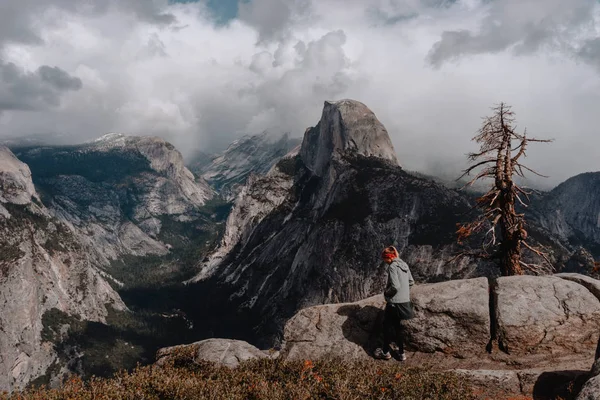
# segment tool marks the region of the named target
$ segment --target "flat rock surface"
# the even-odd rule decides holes
[[[587,371],[573,370],[569,371],[546,369],[504,370],[479,370],[457,369],[455,373],[467,380],[476,387],[481,388],[481,392],[485,393],[485,398],[503,399],[507,398],[514,399],[519,395],[530,396],[537,400],[563,399],[571,398],[573,389],[579,388],[586,377]]]

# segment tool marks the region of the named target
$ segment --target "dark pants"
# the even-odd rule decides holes
[[[404,351],[405,333],[401,321],[413,318],[414,314],[411,303],[404,303],[398,304],[388,303],[385,308],[383,326],[383,346],[382,350],[387,353],[391,350],[390,345],[394,341],[398,347],[398,351],[401,355]]]

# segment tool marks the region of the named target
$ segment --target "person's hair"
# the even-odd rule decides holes
[[[389,246],[385,248],[384,251],[395,252],[393,253],[398,253],[398,250],[393,246]]]
[[[399,253],[395,247],[393,246],[387,246],[382,252],[382,258],[385,260],[391,260],[395,258],[399,257]]]

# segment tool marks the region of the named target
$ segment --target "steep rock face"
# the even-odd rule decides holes
[[[10,390],[23,387],[32,379],[44,374],[49,367],[58,360],[52,344],[44,341],[43,315],[49,310],[56,309],[75,317],[93,321],[104,321],[108,306],[118,310],[126,309],[123,302],[95,267],[96,251],[79,243],[73,231],[66,225],[55,219],[39,201],[27,166],[19,161],[7,149],[0,149],[0,207],[5,210],[0,216],[0,390]]]
[[[279,184],[282,196],[273,201],[260,194],[260,188],[268,186],[272,176],[257,178],[246,190],[257,195],[238,198],[234,209],[247,210],[243,213],[231,213],[227,226],[235,235],[217,251],[218,259],[209,268],[205,266],[198,278],[205,281],[202,291],[208,300],[214,298],[213,288],[219,288],[219,304],[229,304],[239,315],[251,315],[260,341],[270,344],[279,333],[284,321],[300,308],[322,303],[354,301],[381,292],[386,277],[378,256],[384,246],[394,244],[411,264],[415,277],[421,281],[447,279],[454,276],[470,277],[483,275],[485,266],[466,258],[454,259],[456,224],[470,212],[468,198],[435,182],[408,175],[398,166],[389,139],[382,136],[385,131],[361,103],[346,100],[339,103],[327,103],[318,129],[307,131],[299,156],[280,161],[275,168],[289,177]],[[324,152],[310,147],[323,141],[334,144]],[[319,139],[319,135],[326,135],[329,139]]]
[[[600,257],[600,172],[592,172],[576,176],[562,183],[533,205],[535,222],[552,234],[573,245],[583,245],[590,250],[596,257]]]
[[[293,178],[284,166],[290,163],[295,163],[296,149],[281,158],[281,162],[271,168],[265,176],[250,175],[246,185],[241,190],[237,196],[235,204],[228,217],[224,234],[220,244],[216,251],[211,254],[203,264],[200,272],[192,281],[199,281],[211,276],[223,260],[236,244],[246,242],[252,234],[256,226],[268,215],[283,203],[289,195],[294,183]],[[227,282],[239,279],[239,274],[227,276]],[[224,275],[229,273],[225,270]]]
[[[196,211],[215,195],[206,182],[200,178],[196,178],[185,166],[181,154],[162,139],[150,137],[130,137],[118,134],[109,134],[93,142],[75,146],[50,147],[17,149],[17,155],[31,167],[34,180],[51,212],[77,229],[81,240],[99,249],[107,264],[125,255],[141,256],[150,255],[163,255],[168,252],[169,244],[165,239],[165,225],[193,223],[201,217]]]
[[[212,159],[211,163],[206,163],[199,160],[198,167],[192,170],[200,175],[228,201],[234,200],[251,174],[258,175],[264,175],[284,156],[297,146],[301,141],[289,137],[289,133],[275,139],[270,133],[265,132],[259,135],[245,136],[232,143],[223,153]]]
[[[590,251],[583,247],[577,247],[573,252],[570,257],[564,265],[562,271],[566,273],[575,273],[591,275],[597,275],[597,266],[594,257],[590,252]]]
[[[9,149],[0,145],[0,203],[9,203],[22,205],[31,203],[32,199],[39,199],[31,178],[31,171],[26,165],[19,161]]]
[[[148,188],[148,192],[142,198],[146,211],[154,215],[180,215],[192,212],[195,208],[203,205],[213,197],[213,193],[205,181],[196,177],[185,167],[182,155],[170,144],[160,138],[152,137],[130,137],[119,135],[100,138],[95,143],[99,151],[117,150],[122,151],[137,151],[149,161],[154,176],[158,173],[159,177],[153,176],[154,184]]]
[[[327,171],[331,161],[345,154],[359,155],[367,157],[375,157],[389,161],[399,166],[395,151],[386,129],[379,121],[371,110],[362,103],[351,100],[342,100],[335,102],[325,102],[321,119],[316,127],[310,128],[306,131],[300,152],[303,161],[307,169],[317,176],[323,177]]]

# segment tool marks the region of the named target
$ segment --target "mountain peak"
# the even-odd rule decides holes
[[[371,110],[364,104],[354,100],[344,99],[336,102],[325,101],[321,119],[316,127],[308,128],[305,134],[300,154],[305,165],[317,176],[322,176],[327,168],[332,158],[337,155],[348,154],[382,158],[391,162],[395,165],[399,165],[393,145],[386,129]]]
[[[31,203],[32,199],[38,197],[33,183],[31,177],[31,172],[28,166],[22,162],[6,147],[0,145],[0,203],[10,203],[23,205]]]
[[[108,133],[92,141],[92,143],[99,143],[112,141],[126,137],[126,135],[121,133]]]

